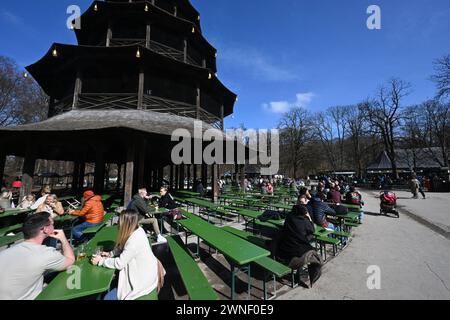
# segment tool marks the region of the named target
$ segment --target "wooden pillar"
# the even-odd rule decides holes
[[[170,175],[169,182],[170,186],[169,184],[169,188],[171,191],[174,187],[174,177],[173,170],[174,172],[174,167],[171,163],[170,168]]]
[[[104,190],[105,168],[105,164],[103,152],[99,150],[99,151],[96,152],[95,167],[94,178],[94,192],[97,194],[103,194]]]
[[[243,192],[246,192],[245,187],[244,181],[245,179],[245,165],[239,165],[240,167],[240,182],[241,188]]]
[[[159,192],[159,189],[162,185],[163,187],[164,171],[164,167],[160,167],[159,169],[158,167],[157,174],[157,179],[158,179],[156,191],[157,189]]]
[[[202,184],[206,190],[207,186],[207,165],[203,163],[201,166],[201,180]]]
[[[175,190],[179,190],[179,165],[176,165],[175,168],[175,187],[174,185]]]
[[[186,167],[187,171],[187,189],[190,190],[191,188],[191,181],[190,183],[191,177],[191,165],[187,165]]]
[[[147,145],[145,140],[141,139],[138,144],[138,148],[136,151],[135,172],[136,170],[135,175],[137,180],[136,182],[136,186],[137,188],[141,188],[145,186],[145,167],[146,151],[146,147]]]
[[[4,153],[0,153],[0,185],[3,181],[4,177],[4,172],[6,161],[6,154]]]
[[[180,165],[179,174],[180,172],[179,177],[179,189],[184,190],[185,171],[185,165],[183,164]]]
[[[125,167],[124,180],[124,205],[126,208],[128,204],[131,200],[133,195],[133,182],[134,170],[135,152],[135,148],[134,144],[130,144],[132,145],[129,145],[127,151]]]
[[[82,89],[82,85],[81,72],[79,71],[77,71],[77,75],[76,76],[74,92],[72,108],[74,110],[78,108],[79,102],[79,97],[81,93]]]
[[[197,166],[195,163],[193,166],[193,183],[194,181],[193,185],[195,185],[195,183],[197,180]]]
[[[220,108],[220,113],[221,125],[221,129],[224,130],[224,105],[222,104]]]
[[[178,14],[178,10],[177,6],[174,6],[174,16],[177,16]]]
[[[110,47],[111,44],[112,34],[111,24],[108,25],[107,34],[106,43],[106,47]]]
[[[184,38],[183,45],[183,53],[184,63],[187,63],[187,57],[188,43],[186,38]]]
[[[139,73],[138,92],[138,104],[137,108],[140,110],[143,109],[143,103],[144,91],[144,87],[145,75],[143,69],[141,69]]]
[[[152,25],[148,24],[146,26],[146,48],[149,49],[150,49],[151,45],[151,26]]]
[[[81,194],[84,188],[85,169],[86,166],[84,161],[83,159],[80,163],[77,182],[77,189],[76,193],[79,194]]]
[[[152,189],[155,190],[157,189],[158,182],[157,169],[153,169],[152,172],[152,178],[153,176],[152,182],[153,180],[152,185]]]
[[[212,200],[215,202],[219,201],[218,200],[219,195],[218,176],[218,166],[219,165],[215,164],[211,166],[211,174],[212,192]]]
[[[117,163],[117,176],[116,191],[117,193],[120,192],[120,188],[122,180],[122,165],[121,163]]]
[[[201,91],[199,86],[197,86],[197,90],[196,103],[196,119],[200,119],[200,115],[201,101]]]
[[[78,160],[74,161],[74,165],[72,177],[72,185],[71,190],[72,194],[76,194],[78,192],[79,188],[79,174],[81,163],[80,165],[80,160],[76,159]]]
[[[36,158],[32,151],[33,150],[27,150],[23,166],[22,175],[22,186],[20,190],[19,197],[19,203],[23,198],[23,197],[27,195],[32,193],[33,183],[34,172],[36,160]]]

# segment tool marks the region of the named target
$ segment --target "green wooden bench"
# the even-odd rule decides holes
[[[16,231],[22,228],[23,224],[18,224],[14,225],[6,227],[0,229],[0,236],[6,236],[8,233]]]
[[[111,222],[116,215],[114,214],[116,213],[109,212],[111,213],[106,213],[104,216],[104,222]]]
[[[289,274],[293,275],[293,270],[277,261],[269,257],[264,257],[254,261],[254,264],[263,269],[265,273],[263,284],[264,300],[270,300],[276,297],[276,278],[282,278]],[[251,233],[227,226],[222,228],[224,230],[230,233],[250,242],[263,248],[267,248],[266,239],[256,236]],[[274,290],[270,298],[268,298],[266,282],[267,277],[268,272],[273,278],[273,286]]]
[[[158,294],[156,289],[149,294],[141,297],[135,300],[138,301],[154,301],[158,300]]]
[[[0,237],[0,247],[9,247],[16,242],[20,240],[23,240],[23,233],[19,233],[13,236],[4,236]]]
[[[329,237],[330,236],[320,236],[316,234],[314,234],[314,238],[316,242],[320,245],[320,251],[322,255],[323,253],[324,259],[325,262],[327,259],[326,250],[326,246],[327,244],[332,245],[333,249],[333,254],[335,257],[337,253],[337,249],[338,245],[342,242],[338,239]]]
[[[174,259],[187,292],[191,300],[218,300],[218,296],[209,283],[207,279],[195,261],[179,236],[170,236],[172,237],[167,237],[168,245],[172,253]]]

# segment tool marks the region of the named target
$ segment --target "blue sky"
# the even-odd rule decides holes
[[[301,105],[312,111],[322,110],[330,106],[356,103],[372,95],[380,84],[392,77],[398,77],[413,84],[413,93],[406,99],[406,104],[418,103],[433,96],[435,92],[434,84],[428,80],[433,71],[432,60],[450,53],[450,1],[445,0],[273,0],[192,0],[193,5],[200,11],[203,34],[218,50],[218,77],[239,96],[234,116],[226,119],[226,126],[238,126],[243,122],[247,128],[271,128],[277,125],[282,112],[293,106]],[[52,42],[75,43],[74,34],[65,27],[67,17],[66,8],[72,4],[78,4],[84,10],[90,5],[91,0],[2,0],[0,7],[0,54],[13,57],[22,67],[35,62],[47,51]],[[382,16],[382,30],[370,30],[366,27],[367,7],[373,4],[380,5]]]

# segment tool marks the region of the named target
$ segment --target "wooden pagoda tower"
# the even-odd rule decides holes
[[[83,187],[85,162],[95,162],[95,174],[94,189],[98,194],[104,191],[105,163],[115,163],[124,168],[124,199],[126,203],[138,187],[145,186],[155,189],[162,183],[164,167],[170,166],[170,182],[172,189],[184,188],[185,175],[196,178],[197,167],[191,166],[173,166],[171,160],[171,133],[179,127],[193,132],[195,120],[203,120],[203,129],[214,128],[223,129],[223,118],[233,113],[236,96],[221,83],[216,75],[216,50],[202,35],[199,14],[187,0],[156,0],[146,1],[117,0],[113,1],[94,1],[89,8],[81,17],[81,28],[74,30],[79,45],[70,45],[54,43],[46,54],[36,63],[26,68],[49,96],[49,106],[48,119],[44,121],[0,130],[0,172],[2,176],[6,154],[25,157],[21,195],[31,192],[36,159],[75,161],[72,186],[74,192],[80,192]],[[217,165],[211,167],[213,189],[216,189]],[[207,167],[203,163],[201,178],[206,182]]]

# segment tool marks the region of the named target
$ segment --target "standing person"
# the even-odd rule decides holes
[[[135,210],[126,210],[121,213],[119,219],[119,231],[115,249],[110,253],[104,252],[100,255],[94,255],[91,260],[92,264],[111,269],[119,270],[118,287],[109,291],[104,298],[106,300],[135,300],[141,297],[149,294],[158,288],[158,292],[162,285],[165,273],[164,269],[159,261],[153,253],[145,232],[139,225],[140,216]]]
[[[424,185],[423,181],[423,177],[421,176],[420,175],[417,179],[419,184],[419,186],[418,190],[421,195],[422,195],[423,199],[426,199],[426,195],[425,195],[423,187]]]
[[[266,190],[269,195],[273,196],[274,192],[274,190],[273,186],[269,181],[266,185]]]
[[[158,221],[153,215],[147,201],[151,199],[147,194],[146,188],[140,188],[138,192],[133,198],[129,205],[128,204],[128,209],[136,211],[140,215],[140,219],[139,223],[145,225],[151,225],[153,228],[153,230],[157,236],[157,243],[166,243],[167,241],[161,234],[158,223]]]
[[[81,210],[69,210],[69,214],[85,218],[84,222],[76,226],[72,229],[72,233],[75,239],[78,240],[83,236],[83,232],[85,229],[97,226],[103,222],[104,214],[104,208],[100,196],[94,194],[94,191],[88,190],[83,193],[83,206]]]
[[[75,261],[73,251],[63,231],[54,229],[53,220],[48,213],[41,213],[32,215],[27,217],[23,225],[23,232],[25,241],[15,245],[10,248],[0,252],[0,300],[33,300],[42,292],[44,283],[44,275],[49,272],[63,271],[72,266]],[[60,241],[62,246],[62,254],[53,248],[42,245],[46,238],[53,238]]]
[[[414,200],[415,199],[418,199],[418,195],[420,186],[420,183],[417,178],[415,174],[413,174],[410,179],[409,184],[410,190],[413,195]]]
[[[7,209],[11,208],[12,198],[13,197],[12,192],[5,187],[1,189],[0,200],[0,207],[6,209]]]

